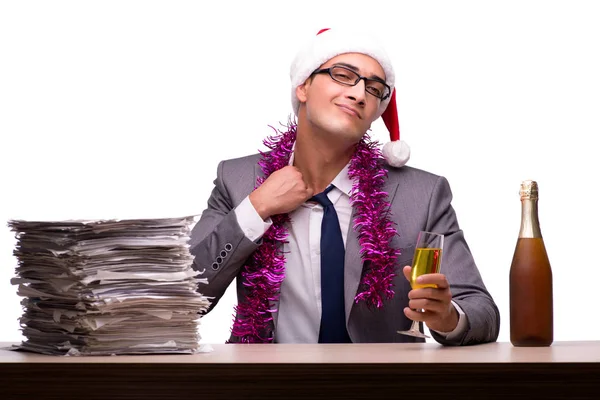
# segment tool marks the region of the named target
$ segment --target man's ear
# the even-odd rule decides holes
[[[306,80],[303,84],[298,86],[296,89],[296,95],[300,103],[305,103],[307,100],[307,92],[308,88],[310,85],[310,80]]]

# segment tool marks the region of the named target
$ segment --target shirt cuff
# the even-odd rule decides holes
[[[468,325],[467,322],[467,318],[464,312],[456,302],[452,301],[451,302],[457,311],[459,315],[459,319],[456,328],[450,332],[446,332],[434,331],[446,339],[451,341],[460,338],[464,333],[467,329]]]
[[[238,224],[247,238],[252,241],[255,242],[260,239],[273,223],[270,217],[265,220],[262,219],[250,201],[249,197],[246,197],[234,210]]]

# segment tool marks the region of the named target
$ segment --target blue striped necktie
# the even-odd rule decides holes
[[[325,191],[314,196],[310,200],[314,201],[323,206],[324,212],[321,228],[321,238],[320,242],[321,252],[321,286],[322,312],[319,336],[319,343],[351,343],[346,327],[344,296],[344,264],[345,250],[338,217],[334,207],[326,194],[335,187],[331,184]]]

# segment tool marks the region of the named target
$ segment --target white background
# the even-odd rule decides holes
[[[0,341],[20,341],[18,322],[21,310],[15,287],[10,284],[16,262],[12,255],[15,241],[5,222],[12,218],[53,219],[156,217],[201,214],[211,190],[218,160],[255,153],[272,126],[285,122],[291,112],[288,66],[301,42],[322,28],[349,24],[381,36],[395,65],[402,136],[413,148],[409,165],[448,177],[453,190],[455,210],[483,277],[502,314],[500,341],[509,341],[508,275],[520,222],[519,183],[525,179],[536,179],[540,186],[539,216],[554,275],[555,341],[600,339],[597,300],[600,264],[596,248],[600,223],[595,180],[598,173],[597,140],[600,130],[600,3],[593,1],[457,1],[397,2],[373,1],[224,1],[220,2],[130,1],[4,1],[0,5],[0,220],[6,228],[0,229]],[[231,289],[214,311],[202,320],[200,330],[205,342],[222,343],[228,338],[234,301]],[[380,121],[373,125],[373,137],[385,142],[387,132]]]

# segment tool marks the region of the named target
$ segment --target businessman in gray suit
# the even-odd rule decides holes
[[[399,138],[394,91],[394,72],[388,57],[377,41],[365,35],[331,29],[321,31],[300,50],[291,67],[292,103],[298,122],[272,152],[220,162],[207,208],[192,231],[190,244],[195,266],[209,282],[199,289],[213,300],[212,308],[237,276],[238,309],[230,342],[322,343],[333,342],[411,342],[424,340],[396,333],[409,328],[412,320],[426,323],[436,341],[445,345],[466,345],[496,341],[500,321],[498,309],[485,287],[451,205],[452,194],[446,178],[403,165],[409,158],[409,149]],[[356,192],[369,187],[365,176],[374,182],[381,178],[382,186],[373,193],[384,192],[387,209],[381,220],[392,222],[396,232],[387,243],[378,236],[372,240],[394,251],[392,280],[388,283],[394,295],[382,296],[378,306],[360,300],[361,294],[369,291],[367,276],[384,277],[384,267],[377,269],[377,261],[365,261],[365,253],[373,250],[358,229],[357,220],[367,208],[358,209]],[[409,280],[415,244],[419,231],[441,232],[445,237],[442,273],[423,275],[424,282],[438,287],[411,290]],[[386,176],[380,178],[375,172],[364,171],[363,182],[357,184],[357,155],[372,122],[380,117],[384,119],[392,141],[383,148],[384,159],[376,159]],[[274,228],[286,231],[287,239],[271,240]],[[274,244],[284,268],[280,268],[268,246]],[[369,203],[369,208],[382,205]]]

